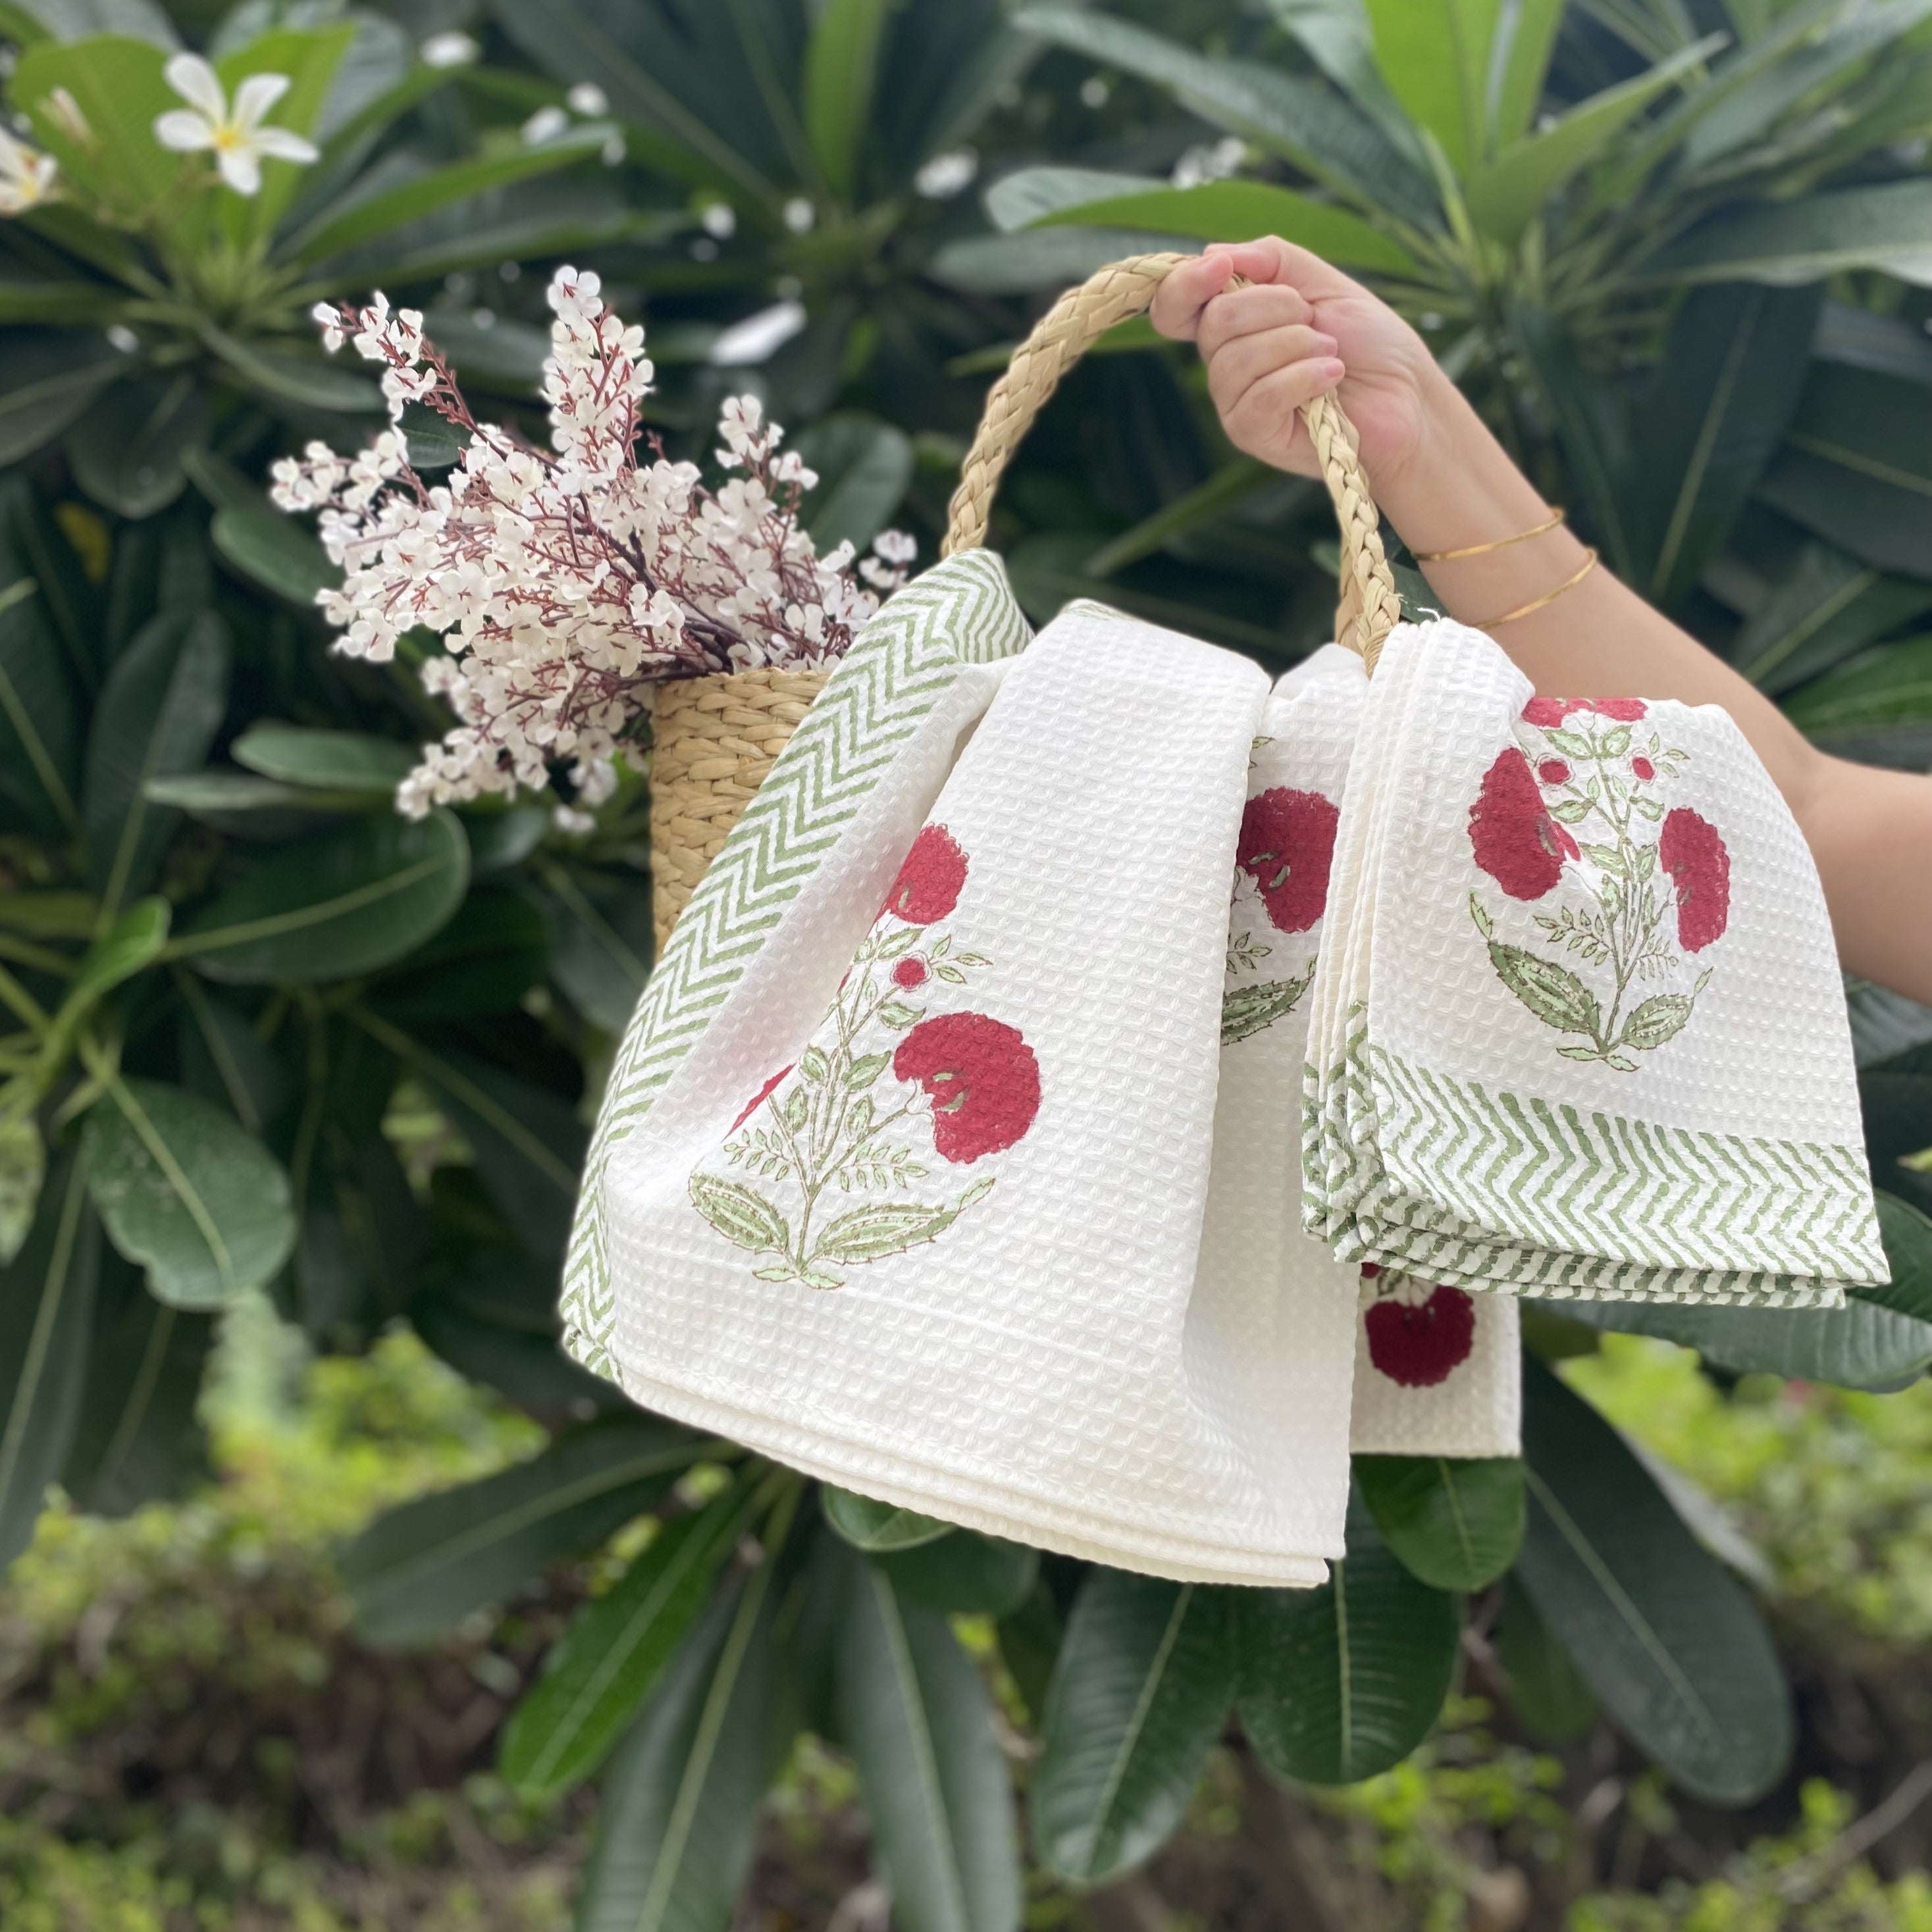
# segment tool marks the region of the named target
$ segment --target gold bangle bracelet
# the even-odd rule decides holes
[[[1478,624],[1474,628],[1486,632],[1544,608],[1582,582],[1598,562],[1598,554],[1594,548],[1586,547],[1586,560],[1580,568],[1567,580],[1548,592],[1527,603]]]
[[[1427,553],[1412,552],[1417,562],[1425,563],[1455,560],[1485,554],[1528,540],[1553,530],[1564,521],[1566,512],[1559,506],[1546,520],[1527,530],[1493,541],[1472,545]]]

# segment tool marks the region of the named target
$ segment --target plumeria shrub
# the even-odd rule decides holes
[[[598,276],[564,266],[549,285],[551,351],[542,371],[554,447],[544,452],[502,426],[478,421],[416,310],[394,313],[380,292],[367,308],[317,305],[325,341],[379,364],[393,426],[352,458],[318,441],[274,465],[272,496],[286,511],[318,511],[324,548],[344,574],[317,596],[346,655],[385,662],[412,627],[439,633],[448,649],[422,662],[422,681],[460,720],[400,785],[398,804],[418,818],[436,805],[546,787],[551,766],[566,761],[580,803],[601,804],[615,788],[615,761],[642,759],[649,687],[665,680],[772,665],[818,668],[842,655],[884,591],[897,587],[914,546],[902,532],[881,532],[856,575],[849,542],[820,556],[799,514],[802,498],[819,481],[750,394],[727,400],[718,424],[718,463],[736,474],[714,491],[693,462],[671,460],[641,422],[654,368],[644,353],[644,331],[605,310]],[[401,421],[412,404],[430,409],[465,439],[448,482],[430,484],[410,466]]]

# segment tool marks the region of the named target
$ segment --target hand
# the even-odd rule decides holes
[[[1446,382],[1420,338],[1379,298],[1306,250],[1274,237],[1244,244],[1216,244],[1170,273],[1151,304],[1150,320],[1162,334],[1196,342],[1208,368],[1210,392],[1229,439],[1239,449],[1276,467],[1307,476],[1316,473],[1316,460],[1298,409],[1316,395],[1334,388],[1360,435],[1362,463],[1378,495],[1394,490],[1425,442]],[[1252,286],[1229,288],[1237,274]]]

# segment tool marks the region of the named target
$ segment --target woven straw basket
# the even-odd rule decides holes
[[[650,831],[655,924],[659,949],[709,865],[830,674],[829,671],[763,668],[675,682],[657,688],[653,711]],[[1007,462],[1062,378],[1094,341],[1118,323],[1146,310],[1165,276],[1186,256],[1154,253],[1112,262],[1062,296],[1016,350],[1006,370],[993,387],[951,502],[944,556],[982,545],[994,490]],[[1358,460],[1356,431],[1331,394],[1304,405],[1303,414],[1340,522],[1341,562],[1336,639],[1361,654],[1370,670],[1401,609],[1379,533],[1379,519]]]

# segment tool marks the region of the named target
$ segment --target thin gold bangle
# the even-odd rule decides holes
[[[1585,562],[1574,574],[1551,591],[1524,604],[1478,624],[1474,628],[1486,632],[1544,608],[1582,582],[1598,562],[1598,554],[1594,548],[1586,546]]]
[[[1492,552],[1534,538],[1557,527],[1564,520],[1565,511],[1559,506],[1546,520],[1527,530],[1489,542],[1437,551],[1412,553],[1417,562],[1424,563],[1456,560]]]

